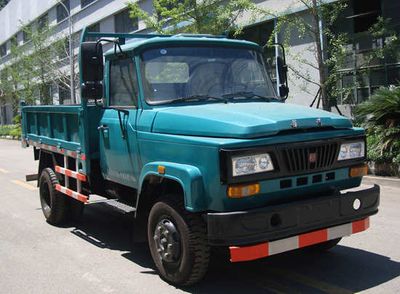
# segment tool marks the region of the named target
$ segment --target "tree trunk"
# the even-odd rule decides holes
[[[321,19],[320,18],[318,5],[316,0],[312,0],[312,12],[315,24],[314,23],[315,29],[315,38],[317,53],[317,60],[319,71],[319,82],[321,90],[321,97],[323,108],[324,110],[331,111],[331,108],[326,84],[327,80],[327,72],[324,57],[323,46],[321,38],[322,32],[321,33],[320,23]]]

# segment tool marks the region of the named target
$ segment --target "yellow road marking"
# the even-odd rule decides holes
[[[13,180],[10,182],[13,182],[15,184],[25,188],[32,191],[36,190],[36,188],[29,184],[19,180]]]
[[[354,293],[353,291],[346,289],[340,287],[323,281],[317,280],[308,276],[307,276],[294,272],[281,269],[271,269],[271,271],[276,273],[280,275],[284,275],[285,277],[286,278],[305,285],[313,288],[317,289],[326,293],[345,294],[349,294]]]
[[[10,172],[8,170],[0,168],[0,173],[8,174]]]

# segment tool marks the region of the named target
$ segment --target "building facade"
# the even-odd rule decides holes
[[[139,20],[131,20],[126,5],[126,0],[16,0],[11,0],[0,12],[0,74],[3,67],[12,62],[10,55],[12,45],[22,46],[29,43],[29,39],[22,29],[22,25],[28,25],[34,29],[46,23],[55,28],[54,33],[55,38],[68,35],[70,23],[68,17],[71,15],[73,39],[72,45],[74,55],[78,55],[79,35],[84,27],[88,27],[90,31],[115,32],[146,32],[145,24]],[[393,84],[399,84],[400,76],[399,60],[386,60],[381,64],[376,64],[370,71],[357,72],[357,63],[367,51],[379,45],[380,40],[375,40],[368,35],[368,27],[380,16],[391,19],[396,28],[400,33],[400,2],[396,0],[349,0],[348,5],[342,17],[339,29],[350,34],[354,42],[348,46],[349,52],[348,66],[343,69],[343,76],[340,86],[353,88],[348,97],[339,97],[339,104],[353,104],[361,102],[374,92],[377,87]],[[265,44],[273,32],[275,20],[267,16],[260,16],[255,18],[245,14],[240,21],[246,27],[243,31],[242,38],[257,42],[261,45]],[[293,35],[290,40],[290,55],[288,55],[288,64],[294,68],[301,68],[312,79],[317,79],[318,73],[314,66],[301,64],[294,56],[301,54],[303,58],[312,60],[313,56],[307,49],[313,41],[306,38],[300,39]],[[300,81],[293,73],[289,72],[289,78],[290,96],[287,102],[309,105],[318,91],[317,87]],[[261,8],[267,9],[276,13],[290,13],[302,15],[306,20],[309,16],[304,6],[297,0],[267,0],[254,2]],[[47,88],[55,104],[66,104],[71,103],[69,90],[61,85],[53,84]],[[151,0],[138,1],[142,9],[151,12],[153,8]],[[66,74],[70,70],[65,62],[64,67]],[[274,80],[275,70],[271,69],[271,74]],[[2,123],[9,119],[1,118]],[[280,36],[275,36],[278,42]]]

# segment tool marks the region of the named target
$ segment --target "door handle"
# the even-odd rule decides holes
[[[97,129],[103,131],[107,130],[110,128],[106,125],[100,125],[100,127],[99,125]]]
[[[109,136],[109,127],[106,125],[101,125],[96,128],[100,131],[101,131],[103,138],[108,140]]]

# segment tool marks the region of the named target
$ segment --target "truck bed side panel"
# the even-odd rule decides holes
[[[89,161],[98,158],[98,133],[97,128],[101,115],[101,109],[94,106],[89,106],[85,108],[79,105],[68,106],[64,105],[62,106],[26,106],[22,107],[22,138],[29,142],[33,142],[37,144],[44,144],[67,150],[76,152],[80,154],[84,154],[86,159],[87,164],[83,164],[83,172],[87,174],[90,169]]]

